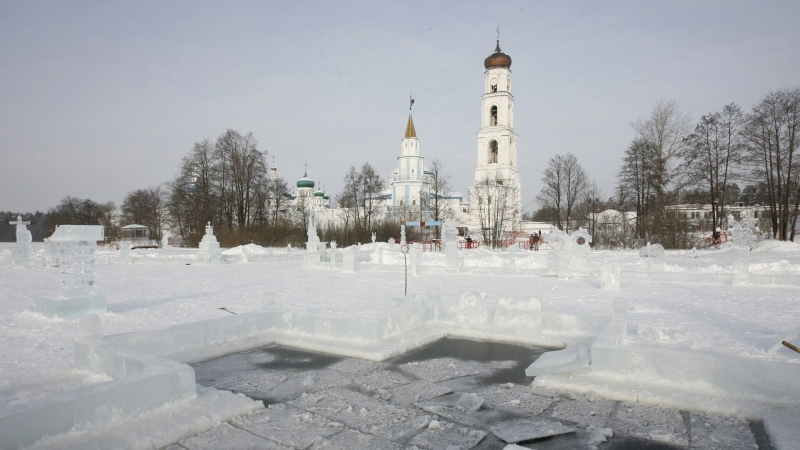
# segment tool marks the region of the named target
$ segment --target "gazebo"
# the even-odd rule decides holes
[[[147,226],[136,224],[130,224],[121,228],[122,234],[122,240],[130,243],[132,249],[139,248],[158,248],[158,243],[149,239],[149,229]]]

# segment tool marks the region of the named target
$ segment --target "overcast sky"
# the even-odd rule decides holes
[[[275,158],[279,174],[293,184],[302,174],[307,160],[309,177],[322,182],[331,196],[340,191],[345,170],[368,161],[386,175],[393,171],[407,121],[409,93],[415,97],[414,119],[425,162],[440,158],[451,175],[455,189],[466,193],[475,172],[484,58],[494,50],[496,26],[500,25],[502,50],[510,55],[524,208],[533,211],[544,164],[554,154],[573,152],[608,196],[612,194],[622,153],[634,135],[630,123],[646,115],[659,99],[673,99],[695,119],[734,101],[747,110],[772,89],[800,86],[800,1],[524,2],[330,2],[326,1],[182,2],[49,2],[0,0],[0,210],[29,211],[49,209],[67,195],[120,204],[127,192],[164,183],[176,174],[180,160],[198,139],[215,139],[229,127],[244,133],[252,131],[262,149]]]

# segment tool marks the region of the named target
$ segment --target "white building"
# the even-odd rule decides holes
[[[378,199],[382,204],[381,211],[387,216],[394,216],[402,219],[415,221],[422,220],[433,220],[433,210],[432,205],[435,195],[440,195],[440,201],[445,202],[446,207],[450,209],[450,217],[455,216],[456,220],[462,219],[462,196],[460,192],[436,193],[433,187],[433,174],[425,168],[424,158],[420,153],[420,141],[416,134],[415,126],[410,113],[402,141],[400,154],[397,158],[397,167],[388,177],[388,187]]]
[[[488,215],[497,216],[496,211],[488,211],[497,205],[497,195],[504,196],[500,203],[505,209],[505,230],[519,230],[522,210],[521,189],[517,160],[517,136],[514,130],[513,96],[511,92],[511,58],[500,50],[498,39],[495,51],[484,60],[485,74],[484,91],[481,100],[482,125],[477,137],[477,164],[473,184],[470,189],[469,228],[474,231],[485,227]]]

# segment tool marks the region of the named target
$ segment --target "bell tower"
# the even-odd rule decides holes
[[[506,230],[519,230],[521,215],[521,188],[517,160],[517,136],[514,130],[514,98],[511,92],[511,57],[501,51],[498,39],[495,51],[484,60],[484,92],[481,98],[481,128],[477,135],[477,163],[473,185],[470,189],[470,229],[476,230],[485,227],[485,223],[481,224],[479,199],[482,195],[477,188],[488,183],[499,183],[504,186],[504,190],[510,197],[503,200],[506,205],[507,215],[504,226]],[[488,198],[483,200],[485,210]]]

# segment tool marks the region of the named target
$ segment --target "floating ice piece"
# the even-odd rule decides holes
[[[490,431],[501,440],[508,443],[512,443],[523,442],[542,438],[570,433],[574,433],[576,429],[572,427],[568,427],[557,421],[536,421],[524,419],[513,419],[504,421],[495,426],[490,427]]]
[[[568,347],[562,350],[545,352],[525,370],[526,376],[535,376],[556,373],[569,373],[581,370],[587,368],[590,360],[589,353],[583,345]]]
[[[463,408],[464,411],[471,411],[473,412],[478,411],[485,402],[485,399],[481,397],[474,393],[465,393],[460,396],[456,403],[456,407]]]

